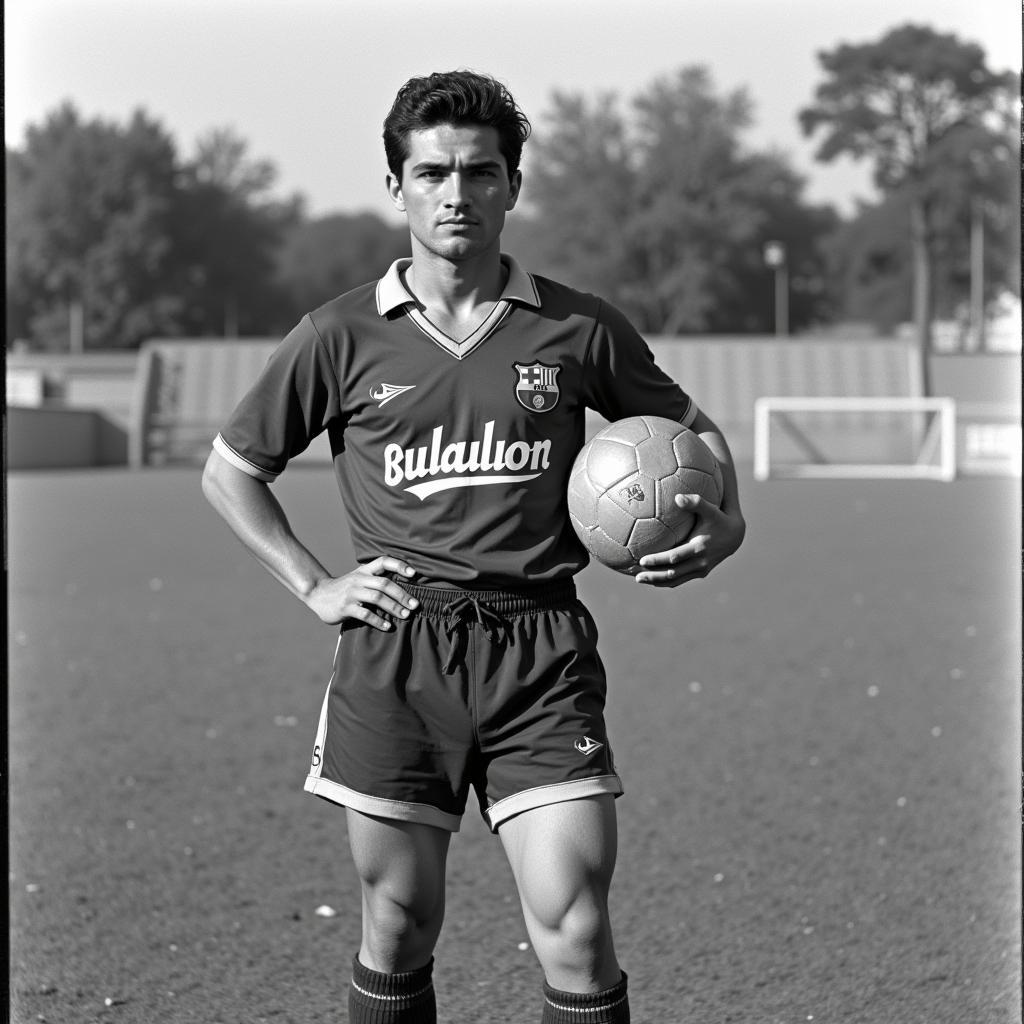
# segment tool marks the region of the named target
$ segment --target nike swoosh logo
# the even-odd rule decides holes
[[[381,407],[388,402],[399,395],[416,387],[415,385],[405,386],[399,386],[382,383],[370,390],[370,397],[378,402],[378,407]]]

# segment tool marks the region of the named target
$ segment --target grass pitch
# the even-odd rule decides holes
[[[599,623],[609,673],[611,734],[628,793],[618,802],[621,838],[613,905],[618,953],[631,978],[633,1020],[673,1022],[1012,1024],[1020,1020],[1018,483],[974,478],[948,485],[916,482],[753,482],[740,481],[751,530],[743,550],[704,582],[660,593],[594,566],[579,584]],[[244,1024],[344,1021],[349,960],[358,945],[358,886],[349,865],[342,812],[301,792],[334,637],[252,561],[201,499],[196,470],[12,475],[8,480],[9,624],[11,1003],[13,1021]],[[540,980],[499,846],[470,810],[451,852],[448,918],[437,953],[436,983],[441,1021],[520,1022],[540,1017]],[[298,531],[332,569],[352,560],[332,481],[323,470],[293,469],[277,487]]]

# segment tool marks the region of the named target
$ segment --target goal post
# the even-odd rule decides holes
[[[766,396],[754,400],[754,478],[761,481],[774,477],[805,478],[912,478],[948,481],[956,478],[956,403],[951,397],[827,397]]]

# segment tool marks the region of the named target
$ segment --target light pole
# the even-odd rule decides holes
[[[765,243],[763,253],[766,265],[774,270],[775,290],[774,310],[775,318],[775,333],[777,337],[784,337],[789,335],[788,314],[788,274],[787,251],[784,242],[773,240]]]
[[[69,351],[74,354],[81,354],[84,350],[84,336],[85,330],[84,305],[80,299],[71,299],[69,306]]]
[[[985,209],[984,200],[980,195],[972,198],[971,209],[970,260],[970,317],[969,348],[975,351],[983,351],[985,346],[984,261],[985,228],[984,221]]]
[[[971,191],[970,208],[970,259],[969,328],[965,341],[968,350],[983,351],[985,347],[985,271],[986,215],[994,213],[988,202],[988,197],[993,196],[996,185],[1006,171],[1013,152],[1003,140],[987,148],[978,145],[969,153],[970,175],[968,182]]]

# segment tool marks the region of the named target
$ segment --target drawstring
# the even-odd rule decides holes
[[[464,646],[468,647],[468,629],[474,623],[481,625],[491,642],[514,643],[514,633],[510,625],[515,617],[529,613],[571,608],[577,600],[575,586],[570,578],[527,587],[504,590],[468,590],[445,586],[433,586],[402,583],[403,589],[419,602],[417,617],[423,615],[431,619],[447,640],[448,650],[443,667],[444,674],[451,673]]]
[[[442,670],[447,675],[453,668],[458,654],[458,627],[461,621],[466,621],[466,613],[472,609],[474,619],[483,627],[489,640],[495,642],[500,632],[504,632],[507,623],[503,617],[485,602],[480,600],[476,596],[467,593],[446,605],[443,610],[444,630],[449,643],[449,653]]]

